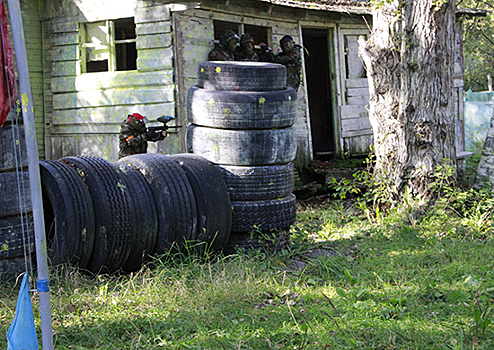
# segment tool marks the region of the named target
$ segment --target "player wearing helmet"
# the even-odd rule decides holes
[[[233,30],[227,29],[222,33],[221,38],[219,45],[212,50],[209,54],[209,61],[233,61],[235,60],[234,56],[234,52],[240,40],[238,36]]]
[[[251,35],[245,32],[240,39],[240,46],[235,52],[235,59],[238,61],[251,61],[258,62],[259,58],[257,54],[254,50],[254,41]]]
[[[147,130],[146,123],[146,118],[138,113],[134,113],[127,116],[127,118],[122,122],[119,137],[119,158],[134,154],[147,153],[148,141],[154,141],[152,142],[163,140],[166,136],[166,130],[159,132],[152,132]]]
[[[287,72],[287,85],[292,87],[296,90],[298,90],[301,80],[301,70],[302,66],[301,51],[302,46],[295,44],[293,37],[286,35],[280,40],[280,44],[282,51],[276,55],[273,62],[285,65]]]

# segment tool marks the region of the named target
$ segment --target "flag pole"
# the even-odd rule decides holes
[[[30,184],[33,213],[38,277],[37,284],[37,290],[39,293],[43,350],[53,350],[53,342],[48,274],[47,253],[47,247],[42,202],[41,183],[39,169],[39,162],[34,117],[34,107],[30,84],[29,74],[20,6],[19,0],[8,0],[8,4],[10,16],[19,79],[19,83],[21,98],[21,106],[23,115]]]

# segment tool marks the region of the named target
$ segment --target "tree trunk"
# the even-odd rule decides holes
[[[375,175],[389,183],[389,199],[396,203],[402,199],[406,192],[415,198],[428,199],[431,194],[430,184],[434,179],[433,172],[443,159],[449,159],[452,165],[456,165],[455,124],[453,103],[454,37],[455,6],[453,0],[394,0],[373,11],[373,31],[367,43],[362,37],[359,41],[359,52],[364,61],[367,70],[370,93],[369,116],[373,128],[376,159]]]

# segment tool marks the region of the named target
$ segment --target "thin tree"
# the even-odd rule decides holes
[[[453,0],[382,0],[373,10],[373,30],[367,42],[363,37],[359,41],[359,52],[364,61],[368,75],[370,93],[369,116],[373,129],[376,160],[375,178],[385,180],[389,200],[396,205],[406,196],[421,199],[424,204],[432,194],[431,185],[434,180],[435,169],[445,159],[456,165],[455,125],[453,100],[454,38],[455,5]]]

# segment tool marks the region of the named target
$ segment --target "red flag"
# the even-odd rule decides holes
[[[0,50],[0,66],[5,68],[0,70],[0,127],[3,127],[9,112],[11,108],[17,99],[17,92],[14,66],[13,51],[9,36],[7,24],[7,17],[3,1],[0,1],[1,4],[0,9],[1,33]]]

